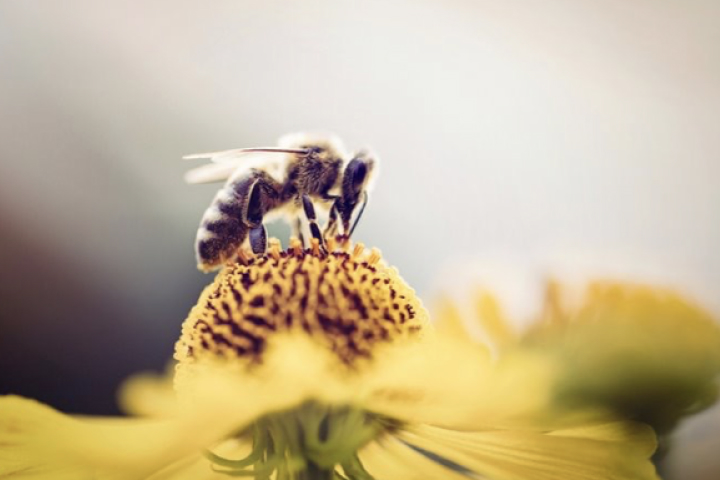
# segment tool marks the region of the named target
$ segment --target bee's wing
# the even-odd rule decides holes
[[[233,176],[242,175],[254,168],[258,168],[279,176],[286,161],[286,157],[272,153],[260,152],[250,153],[244,148],[242,153],[238,154],[234,151],[218,152],[221,154],[228,154],[219,160],[213,160],[213,163],[205,164],[190,170],[184,176],[186,182],[191,184],[210,183],[224,181]],[[213,155],[211,154],[196,154],[199,155]]]
[[[242,156],[246,156],[242,154],[247,149],[232,149],[223,151],[200,153],[183,156],[182,158],[187,160],[202,159],[209,159],[211,162],[218,163],[226,162],[232,160],[236,160]]]
[[[218,163],[209,163],[192,169],[186,172],[184,176],[185,181],[190,184],[196,184],[220,182],[228,179],[240,166],[240,162],[235,161],[231,162]]]
[[[241,157],[255,157],[260,154],[273,156],[279,153],[286,154],[290,153],[299,154],[304,154],[309,152],[305,149],[271,147],[254,147],[252,148],[246,148],[234,149],[222,151],[193,154],[184,156],[181,158],[190,160],[195,159],[208,159],[215,163],[220,163],[228,161],[233,161]]]

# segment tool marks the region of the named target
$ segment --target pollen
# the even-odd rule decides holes
[[[419,336],[428,322],[426,311],[412,289],[403,281],[395,268],[386,265],[377,249],[368,250],[361,244],[354,244],[329,242],[325,251],[316,242],[306,249],[294,238],[287,250],[282,250],[279,242],[273,239],[266,254],[256,256],[244,250],[237,262],[227,265],[204,291],[183,325],[181,337],[176,345],[175,357],[181,365],[207,359],[246,360],[249,364],[262,363],[263,354],[275,334],[283,332],[306,335],[336,355],[343,363],[351,365],[361,358],[371,358],[376,345]]]

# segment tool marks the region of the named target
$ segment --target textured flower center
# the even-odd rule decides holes
[[[304,249],[294,240],[289,249],[281,251],[276,241],[266,255],[254,257],[244,253],[238,262],[227,266],[205,290],[183,326],[182,336],[176,345],[176,358],[181,364],[207,359],[246,359],[252,363],[262,362],[263,353],[276,332],[300,332],[309,336],[334,353],[346,364],[352,364],[357,358],[371,358],[373,347],[378,344],[416,335],[427,322],[426,313],[413,291],[399,276],[395,269],[384,264],[377,249],[369,252],[360,244],[337,251],[331,243],[326,254],[317,248]]]

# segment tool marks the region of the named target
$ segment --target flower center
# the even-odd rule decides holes
[[[276,240],[265,255],[254,257],[244,251],[237,263],[227,265],[204,291],[183,326],[183,333],[176,345],[175,357],[181,365],[205,359],[245,359],[252,363],[261,363],[263,354],[274,333],[282,332],[300,332],[309,336],[334,353],[344,364],[352,364],[357,358],[371,358],[374,345],[416,335],[427,322],[426,313],[413,291],[399,276],[396,270],[383,262],[377,250],[368,251],[359,243],[354,248],[336,249],[331,243],[326,254],[317,248],[303,249],[295,239],[289,249],[282,251]]]

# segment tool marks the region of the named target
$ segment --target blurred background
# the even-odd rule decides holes
[[[533,308],[532,280],[548,271],[633,275],[679,288],[711,310],[720,311],[720,158],[720,3],[713,0],[562,0],[501,2],[458,0],[413,0],[348,2],[307,0],[301,2],[160,0],[149,2],[72,0],[64,1],[0,1],[0,390],[36,398],[64,411],[103,414],[116,413],[115,389],[126,376],[141,370],[165,368],[182,321],[210,276],[196,271],[192,244],[199,221],[218,186],[186,186],[181,175],[194,164],[179,159],[184,153],[273,144],[284,132],[321,130],[337,132],[351,149],[371,145],[383,159],[380,178],[355,238],[378,247],[424,297],[459,278],[458,265],[482,277],[494,265],[512,265],[520,274],[504,283],[518,318]],[[720,467],[710,448],[703,461],[688,460],[703,449],[694,447],[676,464],[684,479],[714,478]],[[718,436],[720,413],[709,413],[687,432],[688,443]],[[286,239],[288,228],[278,225],[271,232]]]

